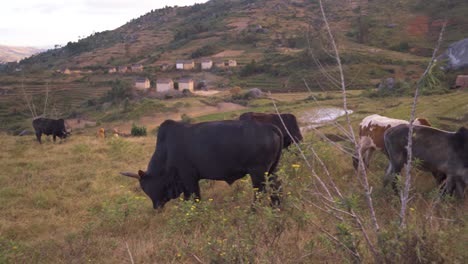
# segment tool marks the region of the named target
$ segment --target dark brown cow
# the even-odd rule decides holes
[[[283,148],[288,148],[294,141],[297,142],[302,141],[303,138],[298,125],[296,117],[292,114],[289,113],[281,114],[281,118],[276,114],[248,112],[243,114],[239,118],[239,120],[254,120],[263,123],[272,124],[278,127],[281,131],[283,135]],[[290,134],[293,138],[292,140],[289,134]],[[285,126],[283,124],[284,121]]]
[[[384,134],[386,130],[392,127],[402,124],[409,124],[409,122],[405,120],[395,119],[374,114],[364,118],[359,126],[359,132],[361,151],[362,158],[367,169],[369,166],[370,160],[375,150],[379,150],[385,152],[384,138]],[[431,126],[427,119],[422,118],[418,118],[414,120],[414,125],[418,125]],[[353,159],[353,165],[356,170],[358,166],[358,159],[357,154]]]
[[[64,119],[58,119],[58,120],[46,118],[37,118],[33,120],[32,124],[35,131],[36,137],[39,143],[42,143],[41,138],[42,134],[44,134],[48,136],[53,134],[53,141],[55,142],[57,136],[61,139],[63,139],[70,135],[71,132],[68,132],[66,126]]]
[[[462,127],[456,132],[449,132],[425,126],[415,126],[412,135],[413,140],[412,147],[413,158],[421,161],[420,168],[427,171],[431,171],[435,175],[447,175],[446,189],[449,194],[456,194],[459,198],[463,197],[465,187],[468,182],[468,129]],[[396,190],[395,178],[395,174],[400,173],[407,160],[407,150],[409,125],[404,124],[388,129],[384,136],[385,146],[389,159],[389,166],[385,175],[384,184],[391,182]]]

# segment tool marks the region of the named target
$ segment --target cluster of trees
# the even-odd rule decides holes
[[[191,54],[191,58],[197,58],[205,56],[208,56],[216,53],[221,50],[220,49],[218,46],[209,44],[201,47],[196,50]]]

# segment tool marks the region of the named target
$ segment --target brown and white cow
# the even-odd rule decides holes
[[[373,114],[364,118],[359,126],[359,144],[361,148],[360,150],[364,164],[368,169],[370,160],[375,150],[379,150],[385,153],[384,134],[387,129],[397,126],[401,124],[409,124],[409,122],[405,120],[395,119],[383,116],[377,114]],[[432,126],[425,118],[421,118],[415,118],[414,125]],[[358,151],[354,157],[353,155],[353,165],[356,170],[358,167]]]

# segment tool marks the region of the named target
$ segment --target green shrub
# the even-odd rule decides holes
[[[187,115],[188,114],[183,113],[181,116],[181,121],[185,123],[190,123],[194,120],[192,118]]]
[[[134,124],[132,125],[131,134],[133,136],[146,136],[147,134],[147,132],[146,127],[142,126],[143,127],[139,127]]]

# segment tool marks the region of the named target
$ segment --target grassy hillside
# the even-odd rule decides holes
[[[250,180],[246,178],[237,182],[232,186],[219,182],[202,181],[202,200],[198,203],[173,200],[161,211],[153,211],[150,201],[140,189],[136,181],[118,175],[119,171],[144,169],[155,148],[155,136],[98,140],[95,136],[96,128],[84,128],[62,143],[53,144],[50,140],[40,146],[32,136],[16,137],[3,134],[0,138],[1,149],[0,158],[0,262],[11,263],[79,263],[88,262],[105,263],[130,262],[130,257],[137,263],[278,263],[355,262],[348,251],[337,245],[330,235],[349,246],[354,245],[364,261],[369,264],[373,259],[357,226],[341,223],[331,216],[329,211],[319,207],[321,201],[314,193],[315,180],[303,160],[292,152],[284,151],[278,173],[283,183],[284,199],[280,209],[272,209],[264,197],[255,206],[255,212],[251,211],[252,192]],[[386,165],[385,156],[379,153],[371,165],[369,178],[378,219],[381,229],[379,237],[370,237],[387,263],[414,263],[418,262],[461,263],[468,257],[465,247],[467,239],[467,202],[455,202],[450,199],[439,203],[435,202],[435,182],[430,174],[415,171],[415,181],[408,219],[409,227],[404,233],[398,230],[399,199],[388,189],[383,189],[381,179]],[[340,134],[335,126],[325,126],[317,132],[307,131],[302,146],[309,161],[316,160],[310,150],[311,146],[327,166],[329,173],[344,194],[343,209],[351,207],[360,214],[368,232],[372,233],[371,223],[362,189],[352,167],[351,158],[329,143],[320,139],[319,134]],[[437,127],[453,130],[462,125],[468,126],[467,106],[468,92],[457,92],[442,96],[425,96],[420,98],[417,116],[426,117]],[[355,129],[362,118],[371,113],[378,113],[397,118],[408,118],[411,98],[365,99],[355,92],[350,94],[349,106],[354,112],[351,117]],[[275,94],[281,110],[295,113],[304,127],[303,115],[318,107],[341,106],[339,94],[330,93],[327,100],[316,103],[305,99],[311,94]],[[252,107],[230,113],[231,117],[248,110],[275,111],[267,100],[252,101]],[[195,116],[198,120],[221,119],[219,113],[215,115]],[[315,161],[314,167],[319,176],[325,178],[325,170]]]
[[[23,72],[15,72],[16,65],[0,71],[0,129],[16,132],[24,127],[25,118],[30,117],[22,87],[28,96],[33,94],[38,106],[43,104],[47,88],[54,99],[57,117],[74,117],[77,113],[86,112],[86,106],[94,102],[103,103],[101,99],[111,88],[112,82],[118,79],[126,83],[131,87],[136,77],[146,76],[154,83],[159,78],[178,78],[191,75],[197,82],[204,82],[209,89],[225,90],[238,86],[242,88],[259,88],[265,91],[278,92],[296,92],[308,90],[305,83],[314,91],[336,91],[337,68],[330,54],[328,42],[317,1],[243,0],[232,1],[222,0],[213,0],[206,3],[187,7],[170,7],[151,11],[125,24],[116,30],[101,32],[24,60],[18,65]],[[411,87],[424,69],[441,26],[441,19],[447,17],[449,22],[442,44],[442,50],[452,42],[461,39],[468,28],[466,13],[468,6],[464,0],[450,0],[446,6],[442,1],[417,0],[391,1],[344,1],[324,2],[331,26],[338,43],[349,89],[373,89],[382,79],[391,77]],[[182,72],[171,69],[163,71],[160,66],[166,63],[173,66],[177,59],[194,59],[198,62],[205,57],[228,59],[237,59],[238,68],[214,69],[209,72],[197,70]],[[128,66],[134,63],[141,63],[145,68],[143,73],[107,74],[107,69],[116,66]],[[456,73],[450,73],[444,77],[439,88],[446,89],[453,84]],[[67,75],[55,72],[65,67],[82,72]],[[137,100],[147,95],[129,96]]]

